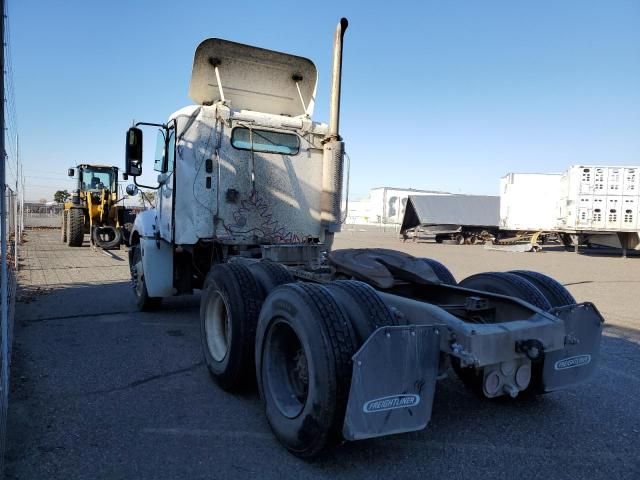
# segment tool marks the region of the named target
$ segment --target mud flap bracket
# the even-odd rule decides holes
[[[353,374],[343,429],[343,437],[348,440],[355,440],[420,430],[424,429],[430,419],[438,373],[440,333],[442,326],[424,325],[381,327],[372,334],[353,357]]]

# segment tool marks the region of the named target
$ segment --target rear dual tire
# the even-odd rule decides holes
[[[283,265],[267,261],[260,261],[248,265],[236,263],[214,265],[207,275],[202,290],[200,309],[201,340],[204,359],[210,373],[222,388],[228,391],[237,391],[245,389],[255,383],[254,351],[255,347],[255,332],[261,306],[267,294],[281,284],[295,282],[293,277]]]
[[[301,457],[312,457],[321,451],[327,443],[338,437],[347,403],[351,374],[350,359],[356,348],[356,340],[347,317],[327,288],[321,285],[296,283],[278,288],[267,298],[261,312],[256,338],[256,369],[259,388],[270,427],[280,442],[292,453]]]
[[[307,458],[316,455],[327,446],[340,439],[351,384],[352,368],[351,358],[373,331],[382,326],[398,324],[394,317],[371,286],[355,281],[337,281],[321,285],[301,283],[286,285],[274,290],[266,300],[262,308],[256,336],[256,370],[259,388],[270,427],[277,438],[292,454]]]
[[[538,272],[525,270],[516,270],[510,272],[523,278],[531,283],[543,294],[550,304],[552,308],[563,307],[561,306],[572,305],[576,303],[575,299],[565,287],[553,278]]]
[[[200,312],[202,345],[206,364],[211,374],[223,389],[230,391],[243,390],[256,380],[270,426],[278,440],[293,454],[307,458],[316,455],[328,445],[340,439],[351,382],[351,357],[377,327],[398,324],[395,318],[371,286],[355,281],[338,281],[327,284],[292,283],[294,279],[286,268],[271,262],[260,262],[247,266],[235,263],[214,266],[207,277],[202,295]]]
[[[438,261],[430,258],[420,258],[425,263],[431,268],[438,279],[442,284],[449,285],[457,285],[455,278],[449,269],[445,265]]]
[[[230,391],[241,390],[254,382],[254,346],[256,326],[264,296],[262,289],[248,268],[244,264],[228,264],[214,265],[207,276],[202,294],[200,308],[201,341],[205,362],[211,375],[223,389]]]

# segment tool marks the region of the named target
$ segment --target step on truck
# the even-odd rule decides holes
[[[315,64],[305,58],[218,39],[207,39],[196,48],[189,94],[196,104],[177,111],[164,123],[139,122],[126,132],[126,173],[136,180],[143,170],[143,127],[158,129],[158,145],[154,166],[158,173],[156,208],[139,213],[133,226],[129,256],[133,289],[140,310],[159,309],[163,298],[201,290],[200,317],[202,348],[206,365],[219,387],[233,392],[256,384],[273,434],[292,454],[311,458],[336,441],[362,439],[425,429],[430,419],[436,384],[451,369],[478,395],[491,398],[544,393],[571,387],[590,378],[598,361],[603,319],[592,303],[577,303],[563,286],[543,274],[527,271],[478,273],[457,283],[450,271],[437,261],[385,249],[332,249],[333,238],[341,227],[344,145],[339,129],[343,38],[348,22],[342,18],[335,31],[329,124],[312,121],[317,79]]]

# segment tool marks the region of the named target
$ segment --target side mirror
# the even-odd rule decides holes
[[[137,186],[133,184],[129,184],[126,188],[126,193],[130,196],[136,196],[139,192],[139,190]]]
[[[69,168],[68,171],[68,176],[70,177],[74,177],[75,173],[75,169],[71,168]]]
[[[141,175],[142,171],[143,141],[143,133],[141,129],[134,127],[128,129],[126,139],[126,148],[125,171],[126,174],[135,177]]]
[[[123,171],[122,177],[124,181],[128,180],[128,176],[126,172],[125,174]]]

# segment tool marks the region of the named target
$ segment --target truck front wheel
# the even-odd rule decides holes
[[[156,309],[161,306],[162,298],[160,297],[150,297],[148,294],[143,268],[142,257],[140,244],[136,244],[131,248],[130,267],[134,294],[136,298],[136,305],[140,311],[151,311]]]

